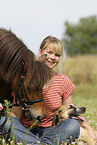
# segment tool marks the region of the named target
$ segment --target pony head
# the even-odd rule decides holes
[[[51,69],[42,62],[38,61],[35,60],[35,56],[33,52],[27,48],[23,41],[18,38],[11,30],[7,30],[3,28],[0,28],[0,77],[5,83],[6,84],[10,86],[11,90],[10,92],[14,90],[16,92],[19,80],[22,75],[25,91],[27,96],[27,99],[26,97],[24,92],[23,91],[24,98],[22,101],[21,94],[21,89],[19,86],[18,93],[18,100],[19,98],[20,102],[25,101],[27,102],[28,100],[32,102],[32,101],[36,102],[28,105],[28,107],[31,112],[33,118],[37,118],[38,116],[42,117],[43,116],[45,112],[44,107],[44,103],[39,101],[40,102],[36,101],[37,102],[34,101],[39,99],[39,100],[43,98],[42,93],[42,89],[44,85],[45,84],[53,77],[53,73]],[[8,97],[7,99],[9,100],[9,96],[6,97]],[[4,95],[3,97],[5,97]]]

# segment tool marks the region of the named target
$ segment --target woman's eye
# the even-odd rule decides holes
[[[58,57],[60,57],[60,55],[59,54],[55,54],[51,51],[49,51],[46,53],[53,54]]]
[[[46,52],[51,54],[53,53],[51,52]]]
[[[60,55],[59,54],[55,54],[55,56],[60,57]]]

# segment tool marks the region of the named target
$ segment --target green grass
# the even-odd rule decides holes
[[[85,84],[81,84],[79,85],[75,84],[76,88],[74,91],[74,96],[79,96],[85,98],[89,99],[87,98],[91,99],[90,98],[92,99],[97,98],[97,83],[96,85],[92,84],[87,84],[89,83]]]
[[[86,107],[86,112],[82,115],[87,121],[90,126],[95,130],[97,130],[97,100],[96,92],[97,88],[96,91],[94,88],[94,91],[95,92],[92,92],[92,90],[93,86],[89,86],[89,85],[86,87],[86,84],[84,87],[80,86],[79,85],[77,89],[75,89],[73,96],[73,101],[76,106],[82,106]],[[95,93],[96,95],[95,95],[92,94]],[[88,89],[90,90],[88,91],[87,89]],[[87,88],[86,90],[85,88],[86,88]]]

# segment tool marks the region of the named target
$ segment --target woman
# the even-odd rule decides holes
[[[44,104],[46,113],[44,119],[36,126],[34,126],[33,130],[32,128],[26,138],[26,143],[32,143],[34,140],[36,145],[38,139],[40,142],[40,144],[45,144],[47,143],[51,145],[61,144],[66,142],[70,143],[79,137],[80,129],[80,127],[79,122],[73,119],[66,119],[62,121],[57,125],[54,127],[52,127],[52,119],[55,112],[60,106],[62,104],[73,104],[73,100],[72,93],[75,88],[75,85],[71,82],[69,78],[64,75],[58,73],[54,71],[54,76],[52,82],[49,83],[44,86],[43,90]],[[47,36],[42,42],[40,46],[39,53],[39,57],[40,61],[44,61],[46,65],[48,65],[52,70],[59,62],[63,52],[62,45],[59,39],[55,38],[57,37]],[[27,130],[26,128],[30,126],[33,122],[33,120],[29,120],[28,118],[22,118],[21,116],[21,123],[14,117],[16,116],[12,117],[13,121],[13,127],[16,133],[17,142],[18,141],[24,142],[23,141],[24,137]],[[19,134],[22,132],[22,135]],[[36,137],[38,136],[39,138]],[[22,122],[22,126],[21,124]]]
[[[50,86],[44,86],[43,91],[44,102],[46,113],[46,114],[44,118],[40,124],[39,124],[30,131],[37,135],[47,142],[51,144],[55,143],[59,140],[60,144],[63,139],[63,142],[65,137],[65,140],[65,142],[69,135],[73,137],[72,140],[79,136],[79,125],[77,121],[75,120],[70,120],[72,119],[65,120],[58,125],[54,128],[52,126],[52,118],[54,114],[55,111],[59,108],[61,104],[73,104],[73,102],[72,93],[75,88],[75,85],[71,82],[69,78],[64,75],[58,73],[54,71],[54,77]],[[40,60],[45,62],[46,65],[53,69],[59,62],[63,52],[61,41],[56,38],[51,36],[47,36],[42,42],[40,46],[39,53],[39,58]],[[23,120],[22,123],[24,126],[28,127],[28,121]],[[61,137],[58,139],[54,136],[58,136],[57,135]],[[30,124],[33,121],[29,121]],[[66,139],[65,136],[66,134],[67,134]],[[70,135],[69,133],[70,131]],[[57,133],[54,133],[55,132]]]

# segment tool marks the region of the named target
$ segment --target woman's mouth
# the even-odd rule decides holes
[[[45,61],[46,65],[48,65],[49,67],[53,67],[57,64],[56,63],[55,61],[46,61],[48,60]]]

